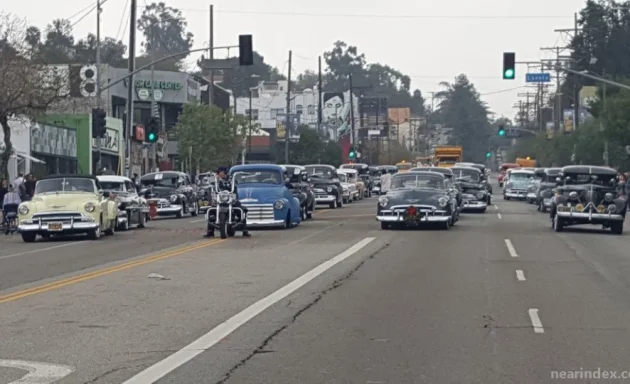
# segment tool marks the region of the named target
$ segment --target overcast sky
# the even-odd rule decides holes
[[[238,34],[253,34],[254,46],[269,63],[287,71],[288,50],[293,50],[293,77],[305,69],[316,69],[318,55],[331,48],[336,39],[357,47],[372,62],[385,63],[411,76],[413,88],[419,88],[428,98],[429,92],[439,90],[440,81],[451,81],[457,74],[466,73],[495,113],[513,118],[515,111],[512,107],[518,99],[517,93],[527,92],[524,87],[525,66],[517,66],[517,81],[502,81],[502,51],[515,51],[517,61],[530,61],[553,56],[540,50],[542,46],[566,45],[569,41],[566,35],[555,33],[554,29],[573,27],[573,14],[583,7],[585,0],[476,0],[424,1],[402,0],[320,0],[316,3],[297,0],[213,0],[215,12],[215,46],[238,45]],[[27,1],[3,0],[2,10],[21,16],[42,29],[53,19],[70,17],[96,1],[80,0],[31,0]],[[209,41],[209,2],[197,0],[166,0],[167,5],[181,9],[188,21],[190,30],[195,36],[195,48]],[[128,0],[106,0],[102,16],[102,34],[128,41]],[[75,25],[75,35],[81,37],[95,31],[96,18],[93,12]],[[150,1],[138,0],[138,16]],[[82,13],[70,19],[77,23]],[[186,61],[195,62],[199,54]]]

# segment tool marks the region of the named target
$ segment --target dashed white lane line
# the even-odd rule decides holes
[[[206,220],[204,217],[203,219],[199,219],[190,221],[190,223],[196,223],[206,221]]]
[[[512,243],[509,239],[504,239],[505,243],[511,257],[517,257],[519,256],[516,251]]]
[[[502,219],[502,215],[499,213],[497,213],[497,215],[498,219]]]
[[[523,271],[521,270],[516,270],[515,273],[516,271],[517,280],[520,281],[526,281],[526,279]]]
[[[538,309],[529,309],[528,311],[530,318],[532,324],[534,329],[534,332],[540,334],[544,333],[544,329],[542,323],[538,314]]]
[[[212,347],[236,330],[261,313],[276,303],[290,295],[331,268],[355,254],[376,239],[368,236],[345,251],[319,265],[273,293],[248,307],[216,327],[190,344],[124,382],[124,384],[145,384],[154,383],[179,367],[185,364]]]
[[[495,210],[498,210],[499,209],[497,205],[495,203],[494,206]]]

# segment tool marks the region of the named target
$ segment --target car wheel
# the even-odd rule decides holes
[[[97,240],[101,238],[101,226],[100,224],[97,228],[88,232],[88,238],[91,240]]]
[[[127,218],[127,220],[117,228],[121,231],[128,231],[130,227],[129,222],[129,220],[131,216],[128,213]],[[139,215],[142,216],[142,214]]]
[[[338,207],[338,203],[336,199],[331,203],[329,205],[330,209],[336,209]]]
[[[301,219],[302,221],[306,221],[307,217],[306,212],[306,207],[302,207],[301,212]]]
[[[624,222],[622,221],[618,222],[611,223],[610,227],[613,234],[621,235],[623,232],[623,230]]]
[[[381,223],[381,228],[382,230],[386,230],[390,229],[390,224],[386,222],[381,222],[380,225]]]
[[[564,224],[564,219],[560,218],[557,214],[553,216],[555,217],[554,218],[552,224],[553,228],[555,232],[560,232],[563,230]]]
[[[315,209],[314,204],[313,207],[312,205],[308,211],[307,209],[306,218],[308,219],[312,219],[312,216]]]
[[[25,243],[30,243],[35,242],[36,238],[37,235],[35,233],[27,232],[22,232],[21,235],[22,238]]]
[[[176,213],[176,218],[183,218],[185,211],[185,206],[186,205],[182,204],[180,211]]]
[[[442,223],[441,222],[441,227],[443,230],[447,230],[450,229],[451,223],[450,225],[450,220]]]
[[[293,228],[294,226],[292,222],[292,217],[290,209],[287,213],[287,216],[285,220],[285,228],[288,229]]]
[[[343,208],[343,200],[341,197],[338,202],[338,206],[339,208]]]
[[[147,217],[148,215],[142,212],[140,212],[140,216],[139,221],[138,228],[144,228],[146,227]]]

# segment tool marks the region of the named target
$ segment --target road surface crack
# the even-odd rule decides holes
[[[274,338],[285,330],[291,325],[295,323],[300,316],[319,302],[325,296],[343,285],[348,280],[369,261],[373,259],[386,248],[390,245],[386,243],[373,252],[350,271],[333,282],[329,287],[322,291],[312,300],[302,308],[296,312],[289,323],[282,326],[274,331],[267,337],[261,343],[255,350],[241,360],[235,365],[218,381],[214,384],[226,384],[238,369],[242,367],[257,354],[275,352],[272,350],[266,350],[266,348]]]

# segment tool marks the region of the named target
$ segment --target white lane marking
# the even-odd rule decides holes
[[[541,321],[538,314],[538,309],[529,309],[528,311],[534,330],[535,333],[539,333],[540,334],[544,333],[544,329]]]
[[[66,243],[49,247],[19,253],[8,255],[0,256],[0,260],[5,259],[21,256],[36,253],[43,252],[55,249],[74,245],[82,243],[84,243],[80,241],[76,242]]]
[[[495,210],[498,210],[499,209],[497,205],[495,203],[494,206]]]
[[[29,371],[29,373],[17,380],[8,384],[51,384],[69,375],[74,372],[74,368],[67,366],[54,364],[16,360],[0,360],[0,367],[5,367]]]
[[[203,219],[199,219],[190,221],[190,223],[196,223],[206,221],[206,220],[204,217]]]
[[[518,255],[512,243],[509,239],[504,239],[505,243],[511,257],[518,257]]]
[[[526,281],[526,279],[523,271],[521,270],[516,270],[516,274],[518,281]]]
[[[497,213],[497,215],[498,219],[502,219],[502,217],[501,213]]]
[[[146,369],[123,383],[124,384],[145,384],[154,383],[168,374],[196,357],[215,345],[243,325],[276,303],[285,298],[334,266],[355,254],[373,241],[375,237],[369,237],[360,241],[345,251],[319,265],[273,293],[250,306],[219,325],[198,339],[161,361]]]

